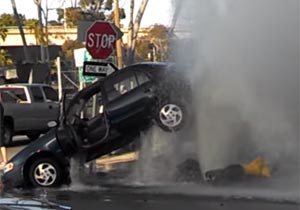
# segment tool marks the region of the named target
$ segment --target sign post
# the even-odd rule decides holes
[[[84,62],[87,61],[92,61],[94,60],[85,48],[74,49],[75,66],[78,67],[79,75],[79,80],[81,83],[84,82],[88,82],[88,83],[92,82],[96,80],[96,78],[91,76],[83,75],[83,70]]]

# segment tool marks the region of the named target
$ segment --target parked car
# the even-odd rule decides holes
[[[6,165],[3,178],[5,184],[21,185],[28,183],[34,186],[47,187],[59,185],[68,181],[69,169],[69,159],[76,154],[80,154],[86,162],[90,161],[119,149],[127,145],[139,137],[140,132],[148,128],[155,123],[166,131],[177,131],[181,129],[186,125],[189,118],[189,107],[191,103],[190,85],[185,79],[183,70],[173,64],[159,63],[143,63],[131,65],[115,72],[108,76],[88,86],[77,93],[62,111],[59,125],[29,145],[13,157]],[[91,111],[92,105],[97,103],[97,112],[91,116],[82,114]]]
[[[38,138],[40,134],[48,131],[49,129],[47,123],[51,121],[57,121],[59,114],[59,109],[58,94],[51,86],[43,84],[11,84],[7,85],[0,85],[0,99],[4,109],[4,118],[5,140],[5,144],[8,145],[10,144],[14,135],[27,135],[31,140]]]

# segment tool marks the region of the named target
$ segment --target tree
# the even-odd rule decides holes
[[[85,46],[80,42],[69,39],[68,39],[63,43],[62,48],[62,50],[65,58],[70,61],[73,61],[74,59],[74,52],[73,54],[74,49],[81,48]]]
[[[156,24],[156,25],[151,26],[148,35],[138,39],[137,42],[136,51],[139,57],[145,59],[145,60],[158,61],[164,61],[168,60],[170,53],[171,53],[170,42],[174,35],[175,34],[171,33],[169,28],[165,26],[160,24]]]
[[[12,65],[13,63],[13,61],[10,57],[7,51],[3,49],[0,49],[0,66],[8,65]]]
[[[7,34],[7,30],[6,26],[0,24],[0,40],[1,38],[4,42],[5,41]]]
[[[48,20],[48,25],[51,26],[62,26],[62,23],[59,22],[55,20],[50,20],[49,22]]]
[[[135,1],[134,0],[130,0],[130,18],[128,30],[128,37],[127,56],[127,64],[130,64],[134,62],[134,58],[137,40],[138,34],[140,28],[140,24],[144,13],[147,6],[149,0],[142,0],[141,4],[136,15],[135,20],[133,20],[133,13],[135,5]]]
[[[0,15],[0,25],[9,26],[17,26],[17,22],[13,14],[10,14],[4,13]],[[24,16],[20,16],[22,20],[23,18],[24,20]]]
[[[58,21],[61,21],[66,15],[65,19],[67,26],[76,26],[78,22],[79,21],[83,21],[81,20],[87,21],[106,20],[113,21],[113,0],[80,0],[79,3],[79,7],[72,7],[66,8],[66,12],[62,9],[57,9],[58,17]],[[121,18],[125,18],[125,13],[123,8],[120,8],[120,10]]]
[[[36,19],[27,19],[29,20],[24,20],[24,25],[28,27],[28,29],[32,32],[34,32],[37,44],[42,46],[46,45],[47,41],[46,38],[42,32],[41,28],[40,27],[39,21]]]
[[[7,65],[9,65],[13,63],[13,62],[9,56],[6,50],[2,49],[0,49],[0,66]],[[4,25],[0,25],[0,40],[1,38],[4,42],[5,40],[5,39],[7,35],[7,30],[5,26]]]

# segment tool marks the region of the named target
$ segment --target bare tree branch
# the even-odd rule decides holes
[[[133,27],[134,28],[128,29],[132,31],[128,33],[132,33],[132,35],[131,41],[129,46],[128,44],[128,56],[127,63],[132,63],[134,59],[135,50],[136,46],[136,42],[138,34],[140,27],[141,21],[148,3],[149,0],[142,0],[142,2],[137,13],[134,23]],[[132,7],[135,4],[131,4]]]

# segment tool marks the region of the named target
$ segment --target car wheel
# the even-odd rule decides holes
[[[42,158],[33,162],[29,170],[29,179],[32,185],[38,187],[52,187],[60,185],[62,180],[63,172],[61,168],[58,163],[54,160],[50,158]]]
[[[4,142],[3,142],[5,146],[9,146],[12,142],[13,134],[14,132],[12,126],[9,124],[5,124],[4,127]]]
[[[185,123],[186,113],[185,106],[178,102],[166,102],[160,104],[157,109],[155,119],[158,125],[164,130],[169,132],[176,131],[180,130],[184,125]]]

